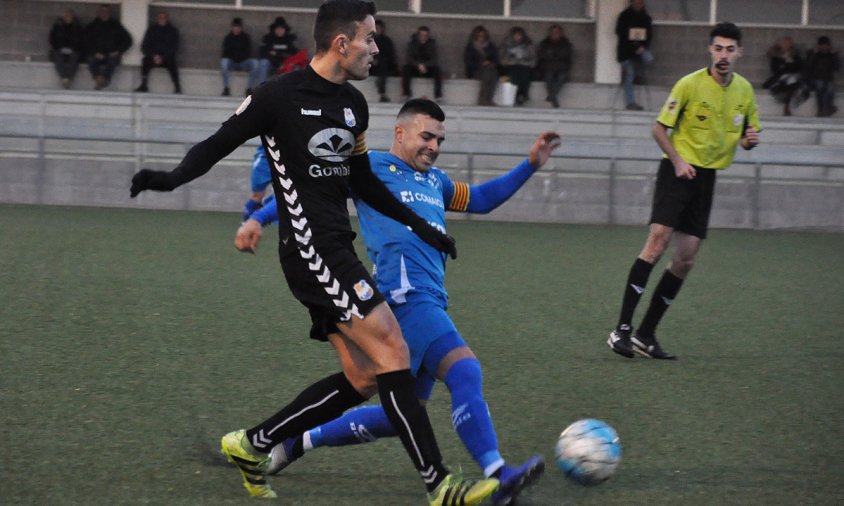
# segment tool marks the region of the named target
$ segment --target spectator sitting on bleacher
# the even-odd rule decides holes
[[[176,57],[179,46],[179,30],[170,23],[168,13],[162,11],[157,14],[155,22],[146,30],[141,47],[143,55],[141,71],[141,85],[134,91],[139,92],[147,92],[149,73],[153,67],[162,67],[168,70],[174,86],[174,93],[181,94],[181,89]]]
[[[95,89],[100,90],[108,86],[111,80],[114,71],[121,61],[122,54],[132,46],[132,37],[123,25],[117,20],[112,17],[110,5],[103,4],[99,8],[97,17],[87,25],[84,32],[85,42],[85,50],[88,60],[90,72],[95,82]]]
[[[374,56],[370,69],[370,75],[377,77],[376,84],[380,102],[389,102],[390,100],[386,93],[386,81],[388,76],[393,76],[398,75],[395,50],[393,42],[390,37],[386,35],[386,27],[384,22],[380,19],[375,21],[375,28],[376,32],[374,40],[379,50],[378,54]]]
[[[84,56],[84,44],[83,29],[73,9],[66,9],[61,17],[56,20],[51,29],[49,36],[50,47],[50,58],[53,63],[60,78],[62,86],[66,89],[70,87],[78,69],[79,62]]]
[[[784,102],[784,115],[791,115],[792,108],[802,103],[802,99],[795,101],[796,93],[802,82],[803,62],[791,37],[785,36],[767,51],[772,74],[763,84],[763,88],[769,89],[777,101]]]
[[[477,104],[481,106],[488,106],[493,105],[493,97],[495,93],[499,75],[498,68],[498,56],[496,46],[491,42],[489,33],[483,25],[478,25],[471,32],[469,41],[464,49],[464,65],[467,78],[476,79],[480,82],[480,87]]]
[[[290,32],[290,28],[283,17],[280,16],[275,18],[274,22],[270,25],[268,33],[264,35],[260,49],[259,74],[259,80],[264,81],[271,76],[276,74],[286,59],[294,55],[298,50],[295,44],[296,35]]]
[[[500,48],[500,61],[512,84],[517,85],[516,100],[516,105],[523,105],[529,98],[529,92],[532,70],[536,63],[535,51],[532,41],[521,27],[513,27],[505,38]]]
[[[537,55],[537,69],[545,82],[547,94],[546,101],[550,102],[554,108],[559,108],[558,95],[564,83],[568,82],[572,58],[572,44],[563,34],[562,26],[555,24],[549,28],[547,37],[539,43]]]
[[[408,42],[406,50],[406,62],[403,68],[402,79],[402,89],[405,101],[412,96],[410,82],[412,77],[425,77],[434,79],[434,93],[436,99],[440,99],[442,95],[442,78],[439,64],[436,40],[430,37],[430,29],[426,26],[420,26]]]
[[[249,73],[246,95],[251,94],[252,89],[260,83],[258,74],[259,68],[258,61],[252,57],[252,50],[251,37],[243,29],[242,18],[236,17],[232,20],[230,32],[225,36],[222,46],[221,73],[224,87],[221,96],[230,96],[230,71],[245,71]]]
[[[831,41],[826,35],[818,38],[816,47],[807,53],[806,72],[807,78],[816,94],[817,104],[817,116],[821,117],[834,115],[838,109],[834,104],[835,88],[835,72],[839,70],[840,62],[838,53],[832,51]]]

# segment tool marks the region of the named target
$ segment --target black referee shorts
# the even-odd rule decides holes
[[[648,223],[657,223],[705,240],[707,234],[716,178],[716,170],[695,167],[697,173],[695,178],[690,180],[677,178],[674,167],[670,160],[664,158],[660,162],[654,194],[651,217]]]
[[[326,342],[328,334],[338,332],[337,322],[347,321],[353,316],[363,318],[384,300],[367,270],[357,257],[352,242],[346,243],[334,243],[320,247],[311,245],[307,250],[296,251],[283,257],[280,262],[291,292],[309,310],[312,322],[310,338]]]

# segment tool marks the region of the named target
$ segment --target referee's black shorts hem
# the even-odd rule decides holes
[[[684,233],[704,239],[706,238],[713,199],[717,170],[696,167],[696,177],[690,180],[677,178],[673,164],[669,159],[663,158],[659,166],[654,194],[651,214],[649,222],[663,225]]]

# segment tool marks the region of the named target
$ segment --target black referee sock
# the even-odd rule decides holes
[[[666,269],[656,288],[652,297],[650,305],[640,326],[637,332],[639,336],[650,337],[654,336],[655,329],[663,315],[676,297],[683,283],[683,279],[676,276]]]
[[[442,458],[426,410],[419,402],[414,389],[414,380],[409,369],[380,374],[376,376],[381,404],[395,431],[425,483],[428,492],[432,492],[449,473],[442,463]]]
[[[357,392],[342,372],[325,378],[306,388],[290,403],[264,422],[246,431],[249,441],[256,450],[268,454],[272,447],[291,437],[299,435],[310,429],[339,417],[345,411],[367,400]]]
[[[654,264],[649,263],[644,260],[637,258],[630,270],[625,288],[619,321],[616,329],[630,331],[631,330],[633,314],[644,291]]]

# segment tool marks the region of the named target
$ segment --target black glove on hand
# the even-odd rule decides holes
[[[130,191],[130,197],[134,198],[142,191],[146,190],[165,191],[172,191],[176,186],[170,172],[162,171],[156,171],[148,169],[142,169],[132,177],[132,183]]]
[[[447,253],[453,259],[457,258],[456,242],[454,238],[441,232],[423,220],[421,220],[411,228],[420,238],[440,251]]]

